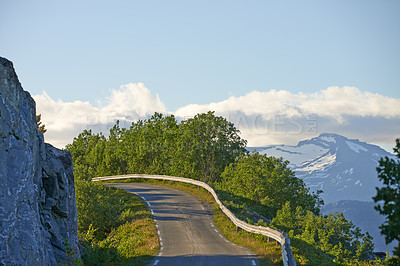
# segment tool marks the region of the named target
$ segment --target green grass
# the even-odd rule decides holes
[[[113,188],[114,193],[108,196],[113,197],[121,197],[126,210],[122,212],[118,219],[121,221],[120,225],[110,229],[110,231],[105,238],[100,239],[85,237],[90,240],[80,243],[83,246],[82,259],[84,265],[146,265],[152,260],[159,250],[159,242],[155,223],[147,206],[142,199],[131,193]]]

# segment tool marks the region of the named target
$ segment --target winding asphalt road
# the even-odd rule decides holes
[[[256,255],[246,248],[237,245],[227,240],[218,229],[213,221],[212,212],[212,206],[199,200],[195,197],[179,190],[166,187],[140,183],[114,183],[112,184],[106,184],[141,196],[147,203],[156,221],[160,243],[160,251],[150,265],[177,265],[181,266],[186,265],[227,265],[231,266],[238,265],[260,265]]]

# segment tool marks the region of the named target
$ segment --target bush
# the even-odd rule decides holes
[[[88,240],[88,236],[93,236],[97,239],[102,239],[110,232],[112,228],[119,226],[121,223],[120,214],[128,207],[124,205],[122,194],[113,188],[105,187],[101,184],[77,179],[75,182],[76,190],[76,197],[78,213],[78,225],[79,237]]]
[[[308,246],[313,254],[326,254],[337,262],[343,262],[349,259],[365,261],[372,258],[372,254],[374,246],[372,242],[372,238],[368,233],[362,234],[360,229],[351,222],[346,220],[342,213],[337,213],[326,216],[318,216],[307,210],[304,210],[301,206],[297,206],[294,210],[288,201],[283,208],[277,212],[276,216],[272,221],[271,225],[282,230],[287,233],[291,239],[297,239],[292,244],[293,246],[300,245],[299,249],[304,249]]]

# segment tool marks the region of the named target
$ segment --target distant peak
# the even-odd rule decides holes
[[[323,133],[322,135],[321,133],[317,139],[324,142],[335,143],[337,142],[337,140],[341,139],[345,138],[344,137],[337,134],[327,133]]]
[[[318,138],[325,137],[330,137],[339,138],[337,137],[343,138],[344,136],[334,133],[321,133]]]
[[[338,134],[332,133],[322,133],[317,137],[315,137],[311,139],[299,141],[298,146],[299,146],[312,143],[318,145],[326,146],[330,146],[335,143],[340,142],[343,140],[347,140],[347,138]]]

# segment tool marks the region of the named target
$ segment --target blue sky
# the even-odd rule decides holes
[[[49,98],[67,103],[77,101],[89,102],[93,107],[107,106],[114,90],[120,90],[122,85],[143,83],[155,98],[159,97],[166,112],[176,112],[188,105],[205,105],[215,102],[221,102],[232,96],[241,97],[253,91],[263,92],[284,90],[297,95],[303,94],[312,95],[333,86],[342,87],[357,87],[362,93],[367,92],[395,99],[400,99],[400,1],[150,1],[10,1],[0,0],[0,55],[13,61],[23,87],[33,95],[41,95],[44,91]]]

